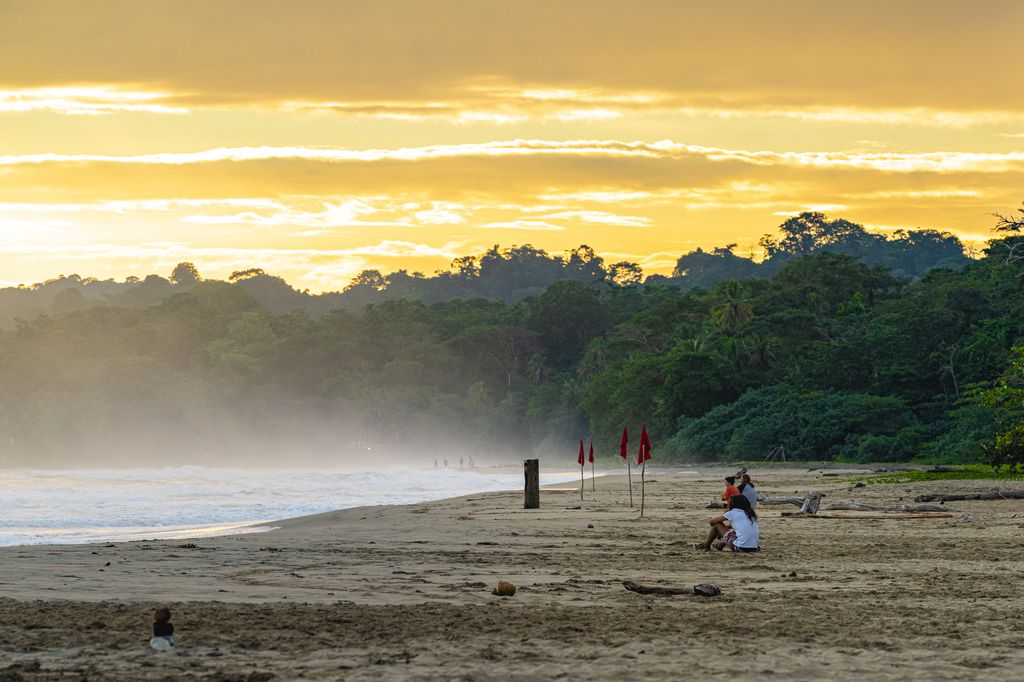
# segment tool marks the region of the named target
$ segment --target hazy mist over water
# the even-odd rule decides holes
[[[487,470],[383,468],[377,470],[220,468],[190,466],[170,468],[51,470],[0,469],[0,546],[50,543],[54,544],[193,537],[237,532],[239,526],[359,506],[414,503],[480,492],[522,488],[522,474],[511,469]],[[542,484],[574,479],[574,472],[542,474]]]

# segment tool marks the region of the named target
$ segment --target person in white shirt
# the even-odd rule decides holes
[[[757,515],[752,508],[748,499],[742,495],[734,495],[729,499],[730,509],[720,516],[714,517],[709,520],[711,528],[705,542],[694,544],[695,548],[707,551],[713,548],[719,551],[727,548],[731,551],[746,552],[759,551],[759,529]]]

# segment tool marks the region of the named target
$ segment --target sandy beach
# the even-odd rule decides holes
[[[541,510],[523,510],[521,492],[491,493],[407,506],[365,507],[278,522],[272,532],[191,540],[7,548],[0,550],[0,680],[126,679],[288,680],[293,679],[655,679],[706,678],[1019,679],[1024,659],[1018,635],[1024,629],[1021,530],[1024,526],[1024,500],[955,502],[953,517],[905,520],[782,518],[783,507],[761,507],[761,554],[701,553],[690,546],[706,532],[707,504],[720,493],[723,470],[701,469],[697,474],[668,470],[649,471],[645,519],[629,508],[625,477],[606,475],[582,501],[573,485],[550,486],[542,492]],[[920,493],[992,490],[993,481],[954,481],[850,487],[847,478],[804,469],[752,470],[761,492],[780,496],[822,490],[827,500],[886,505],[910,501]],[[719,598],[641,596],[623,589],[622,580],[677,586],[713,581],[723,590]],[[147,646],[155,606],[170,606],[180,646],[172,653],[152,653]],[[490,595],[498,580],[510,580],[520,591],[508,600]]]

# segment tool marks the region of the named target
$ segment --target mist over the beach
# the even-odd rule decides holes
[[[1024,669],[1024,553],[1024,61],[1021,0],[735,0],[0,0],[0,682],[47,680],[274,682],[281,680],[983,680],[1018,682]]]

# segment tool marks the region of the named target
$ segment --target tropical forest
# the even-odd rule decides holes
[[[448,270],[433,274],[363,271],[342,291],[312,295],[257,267],[233,273],[227,281],[206,280],[193,263],[181,263],[168,274],[103,281],[75,275],[0,291],[0,458],[6,466],[30,466],[37,457],[69,465],[238,464],[272,451],[351,464],[382,448],[421,463],[468,455],[485,464],[531,454],[574,463],[576,442],[592,438],[600,459],[617,457],[621,429],[647,427],[659,462],[761,461],[780,451],[795,461],[1019,464],[1024,448],[1024,211],[1014,214],[993,216],[993,239],[974,253],[948,232],[901,230],[883,234],[817,212],[795,215],[762,239],[760,259],[740,255],[733,244],[680,255],[672,275],[646,275],[635,262],[607,262],[586,245],[557,256],[524,244],[455,259]]]

